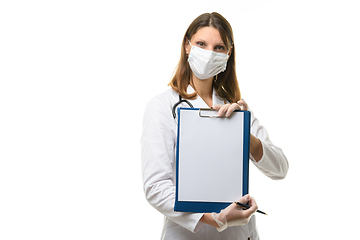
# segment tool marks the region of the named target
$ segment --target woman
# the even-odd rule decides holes
[[[258,209],[255,202],[248,194],[238,201],[245,203],[249,201],[252,208],[245,210],[240,210],[233,203],[219,213],[194,213],[174,212],[175,192],[174,178],[175,174],[175,152],[177,129],[177,123],[172,113],[173,106],[181,99],[185,99],[196,108],[211,107],[218,111],[218,115],[229,117],[234,110],[248,110],[247,105],[241,98],[235,70],[235,48],[231,26],[219,13],[205,13],[195,19],[188,28],[183,38],[180,61],[170,83],[171,89],[153,98],[148,104],[145,111],[141,141],[142,149],[142,169],[145,195],[149,203],[165,216],[162,239],[258,239],[258,235],[253,214]],[[269,139],[267,132],[251,113],[250,158],[259,170],[272,179],[282,179],[286,176],[288,169],[288,162],[281,149],[273,145]],[[183,102],[176,107],[188,107],[187,103]]]

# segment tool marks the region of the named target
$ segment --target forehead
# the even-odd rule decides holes
[[[221,43],[225,44],[224,43],[222,40],[220,33],[216,28],[212,27],[203,27],[199,29],[198,29],[196,33],[193,35],[191,40],[195,40],[195,41],[200,39],[208,42]]]

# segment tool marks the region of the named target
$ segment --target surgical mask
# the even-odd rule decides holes
[[[189,65],[196,77],[200,79],[207,79],[216,75],[226,70],[227,62],[229,55],[224,53],[220,53],[209,50],[207,50],[191,45],[190,40],[189,42],[192,47],[188,59]]]

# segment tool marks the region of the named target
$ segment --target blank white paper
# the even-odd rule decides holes
[[[230,202],[238,200],[242,196],[243,162],[243,124],[244,112],[234,112],[230,118],[207,118],[199,117],[199,112],[196,110],[181,110],[180,121],[179,140],[178,199],[180,201],[222,202]],[[216,114],[218,112],[211,111],[205,111],[203,115]]]

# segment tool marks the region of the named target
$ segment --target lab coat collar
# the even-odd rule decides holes
[[[194,100],[189,100],[193,105],[196,108],[209,108],[209,107],[202,98],[198,95]],[[213,105],[217,104],[222,105],[224,105],[225,104],[223,99],[220,98],[216,93],[215,89],[213,89],[212,97],[213,101]],[[187,93],[190,94],[195,92],[195,91],[190,84],[189,86],[188,84]]]

